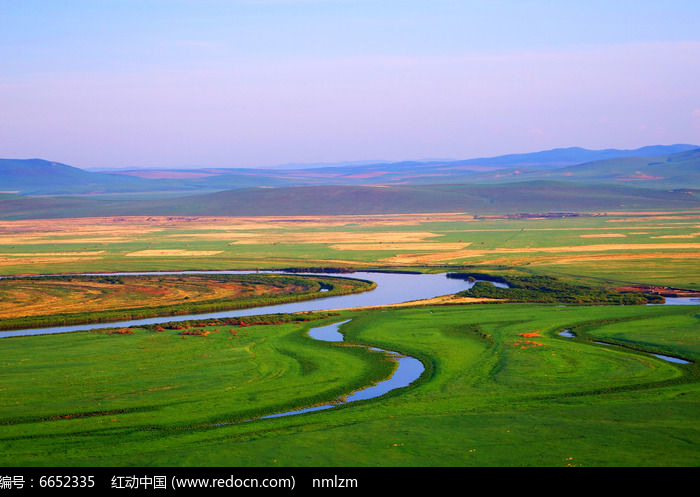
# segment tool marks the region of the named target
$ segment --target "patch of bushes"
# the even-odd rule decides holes
[[[209,319],[202,321],[182,321],[152,325],[138,326],[138,328],[148,329],[152,331],[159,332],[166,330],[186,330],[190,328],[200,328],[208,326],[235,326],[244,327],[264,325],[279,325],[289,323],[313,321],[338,316],[340,313],[326,312],[315,312],[311,313],[289,314],[277,314],[257,315],[231,318]]]
[[[513,302],[528,302],[582,304],[642,305],[650,303],[664,303],[664,297],[652,294],[633,292],[620,292],[600,287],[570,284],[549,276],[530,275],[526,276],[493,276],[476,273],[451,273],[448,277],[470,280],[477,280],[473,287],[457,294],[459,296],[484,298],[503,299]],[[494,286],[491,282],[505,283],[510,288],[501,288]]]

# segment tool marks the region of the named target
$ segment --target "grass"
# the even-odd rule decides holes
[[[0,310],[0,329],[16,329],[139,319],[157,316],[182,315],[263,306],[366,291],[374,288],[375,284],[367,281],[346,278],[297,276],[265,274],[227,275],[189,275],[64,276],[8,279],[0,280],[0,298],[4,304]]]
[[[0,339],[0,465],[7,466],[566,466],[699,466],[699,313],[694,306],[564,305],[560,302],[394,308],[321,314],[313,323],[278,317],[264,319],[278,324],[184,323],[185,329],[133,328],[122,334],[100,331]],[[21,274],[196,269],[317,268],[331,267],[486,273],[537,284],[551,276],[568,286],[614,288],[631,284],[655,284],[700,290],[697,268],[700,220],[697,210],[565,218],[521,219],[460,214],[380,216],[327,216],[316,218],[122,218],[1,222],[0,227],[0,274]],[[395,365],[361,347],[316,342],[305,335],[308,328],[352,318],[342,329],[351,344],[368,344],[418,357],[427,371],[413,386],[377,399],[298,416],[220,425],[322,403],[388,376]],[[695,361],[681,366],[654,357],[650,351]],[[385,232],[422,250],[399,243],[378,247]],[[162,256],[138,257],[127,255],[146,250],[178,251]],[[575,329],[574,340],[557,335],[562,329]],[[445,249],[449,244],[468,244],[463,250]]]
[[[620,292],[603,288],[572,284],[547,276],[528,276],[524,275],[516,276],[492,276],[475,273],[448,273],[449,277],[472,280],[481,279],[486,281],[477,281],[473,287],[467,290],[457,293],[457,297],[466,297],[504,299],[513,302],[556,302],[574,304],[595,303],[599,304],[630,305],[638,305],[650,303],[664,303],[664,297],[645,293],[631,292]],[[506,283],[509,288],[500,288],[487,281]]]
[[[516,219],[501,217],[474,219],[473,215],[455,214],[380,216],[327,216],[319,218],[103,218],[0,222],[0,274],[20,274],[207,269],[261,269],[299,267],[393,268],[434,267],[472,267],[472,271],[494,266],[522,268],[534,273],[563,277],[595,279],[602,283],[620,286],[633,283],[668,285],[681,288],[700,289],[698,274],[694,269],[700,256],[700,214],[695,210],[632,215],[624,213],[585,217],[536,219]],[[196,256],[160,256],[140,257],[128,255],[150,250],[183,251],[200,254]],[[403,242],[384,242],[381,250],[374,250],[388,234]],[[467,245],[464,249],[445,249],[456,244]],[[415,249],[417,243],[425,249]]]
[[[700,358],[697,309],[687,307],[609,306],[573,307],[539,304],[501,304],[495,305],[452,306],[345,312],[313,322],[244,327],[212,326],[208,336],[183,336],[172,330],[157,332],[138,328],[128,336],[89,332],[1,340],[3,381],[0,393],[0,464],[11,465],[366,466],[607,466],[693,466],[699,463],[697,416],[700,394],[697,364],[676,365],[646,354],[649,348],[696,361]],[[306,328],[351,318],[342,328],[349,343],[364,343],[417,356],[428,368],[416,385],[384,397],[311,414],[222,426],[213,424],[319,403],[388,375],[393,366],[378,355],[357,347],[317,342],[305,336]],[[626,347],[592,345],[586,338],[624,340]],[[561,338],[557,333],[566,327],[582,331],[578,339]]]

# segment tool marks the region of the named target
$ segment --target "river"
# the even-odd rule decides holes
[[[372,281],[378,284],[374,290],[357,294],[325,297],[307,301],[225,311],[176,316],[167,316],[115,322],[0,331],[0,338],[5,337],[62,333],[97,329],[134,326],[193,320],[237,317],[266,314],[287,313],[334,310],[347,308],[388,305],[452,294],[471,288],[475,283],[459,279],[447,278],[446,273],[436,274],[422,274],[367,272],[343,273],[343,276]],[[186,272],[155,272],[109,273],[109,275],[215,274],[251,274],[255,271],[188,271]],[[314,274],[314,276],[324,276],[324,274]],[[103,273],[98,276],[108,275]]]
[[[307,301],[227,311],[179,316],[169,316],[117,322],[5,331],[0,332],[0,338],[5,337],[61,333],[104,328],[123,327],[191,320],[236,317],[265,314],[323,311],[349,308],[388,305],[452,294],[471,288],[476,283],[461,279],[448,278],[446,273],[435,274],[364,272],[355,272],[342,275],[376,282],[377,286],[374,290],[357,294],[328,297]],[[322,405],[293,410],[265,416],[265,418],[288,416],[328,409],[351,402],[379,397],[392,390],[410,385],[414,381],[424,372],[424,366],[418,359],[401,355],[395,352],[372,348],[398,361],[397,368],[389,378],[377,384],[355,392],[342,399]],[[309,333],[311,337],[319,340],[341,342],[344,338],[337,328],[348,321],[341,322],[311,329]],[[253,271],[188,271],[186,272],[166,272],[110,273],[114,275],[211,274],[249,274]],[[681,302],[684,304],[699,303],[695,300]],[[498,286],[506,285],[493,283]]]
[[[381,306],[426,299],[452,294],[471,288],[476,283],[465,280],[447,277],[447,273],[433,274],[411,273],[361,272],[343,273],[342,276],[372,281],[378,284],[374,290],[357,294],[326,297],[299,302],[225,311],[176,316],[167,316],[114,322],[0,331],[0,338],[18,336],[63,333],[96,329],[136,326],[193,320],[238,317],[266,314],[289,313],[312,311],[327,311],[358,307]],[[175,271],[171,272],[147,272],[87,273],[82,276],[155,275],[180,274],[252,274],[256,271]],[[700,300],[695,298],[666,298],[666,305],[700,305]],[[274,271],[262,271],[268,273],[281,274]],[[315,272],[312,276],[325,276]],[[498,283],[492,283],[497,286],[506,286]]]

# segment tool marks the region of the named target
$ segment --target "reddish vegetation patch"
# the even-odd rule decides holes
[[[111,335],[118,334],[131,334],[135,333],[131,330],[126,328],[122,328],[122,329],[113,330],[109,330],[107,333]]]
[[[113,292],[116,294],[126,294],[135,292],[139,292],[146,295],[157,296],[166,296],[171,293],[170,290],[162,288],[158,288],[143,286],[128,286],[130,287]]]
[[[532,332],[530,333],[524,333],[518,334],[518,336],[527,337],[539,337],[543,336],[539,333],[537,332]]]
[[[544,344],[539,342],[528,340],[520,340],[510,345],[521,349],[525,349],[532,348],[540,346],[544,346]],[[531,334],[526,334],[523,336],[531,336]],[[535,334],[535,335],[540,336],[540,335]]]
[[[256,325],[278,325],[285,324],[285,322],[280,320],[270,321],[266,321],[262,320],[260,321],[248,322],[241,320],[231,319],[233,320],[224,321],[223,324],[235,326],[246,327]],[[303,321],[307,321],[311,319],[303,319]]]
[[[178,334],[182,335],[186,335],[203,336],[207,337],[210,333],[211,332],[207,331],[189,330],[185,330]]]
[[[656,294],[667,297],[700,297],[700,292],[696,291],[665,287],[666,286],[656,286],[634,285],[632,286],[626,286],[614,288],[615,291],[622,292],[640,292]]]

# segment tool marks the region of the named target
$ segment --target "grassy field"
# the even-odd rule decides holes
[[[700,289],[700,280],[696,269],[700,253],[700,211],[681,212],[629,213],[621,212],[594,216],[514,219],[505,216],[477,217],[461,213],[361,216],[226,218],[103,218],[9,221],[0,221],[0,274],[28,274],[64,272],[199,269],[241,269],[333,266],[363,268],[381,267],[408,268],[419,266],[426,268],[463,267],[515,267],[537,273],[588,279],[611,285],[638,283]]]
[[[0,463],[4,466],[102,465],[151,466],[698,466],[700,459],[697,413],[700,405],[698,312],[695,306],[571,305],[559,303],[502,303],[383,308],[318,315],[315,321],[275,318],[254,326],[217,322],[145,329],[109,330],[0,339]],[[0,222],[0,274],[24,274],[156,270],[342,267],[489,273],[536,283],[544,276],[555,276],[565,285],[587,285],[610,289],[630,284],[699,289],[700,215],[696,210],[640,213],[621,212],[571,217],[476,216],[460,213],[360,216],[237,218],[152,217],[6,221]],[[36,315],[25,319],[56,319],[56,314],[123,314],[136,299],[142,312],[179,312],[187,295],[192,305],[233,304],[223,282],[205,278],[185,280],[160,275],[148,280],[130,276],[113,285],[73,276],[43,280],[0,280],[5,319],[17,319],[21,307]],[[413,386],[381,398],[305,415],[240,423],[258,416],[327,402],[391,375],[396,363],[364,348],[318,342],[306,336],[308,328],[352,318],[342,329],[351,343],[377,346],[415,356],[426,365],[426,374]],[[288,280],[272,298],[294,298],[320,289],[321,275],[311,288]],[[674,364],[652,356],[651,352],[686,358],[693,364]],[[49,307],[33,303],[39,295],[55,299]],[[253,287],[252,294],[273,293],[270,286]],[[557,335],[563,329],[575,330],[575,339]],[[444,298],[442,302],[469,302],[469,298]],[[110,291],[126,284],[130,292]]]
[[[697,410],[700,393],[697,365],[674,365],[643,352],[648,349],[697,361],[700,356],[697,309],[686,307],[566,307],[538,304],[501,304],[493,305],[451,306],[348,312],[314,321],[262,326],[213,326],[207,336],[187,336],[175,331],[133,330],[134,334],[114,335],[99,331],[1,340],[3,381],[0,393],[0,465],[33,465],[354,466],[468,466],[472,465],[561,466],[692,466],[700,463]],[[352,318],[342,329],[350,342],[380,346],[421,358],[428,370],[414,386],[386,397],[305,415],[218,426],[272,412],[328,401],[389,374],[394,365],[379,355],[362,348],[313,341],[304,334],[309,327]],[[624,342],[625,348],[591,343],[598,338]],[[576,339],[561,338],[557,333],[566,328],[577,330]]]
[[[208,275],[181,274],[176,275],[64,276],[45,276],[30,278],[14,278],[0,279],[0,329],[11,329],[115,321],[161,316],[179,315],[263,306],[366,291],[373,288],[375,284],[357,279],[270,274]]]

